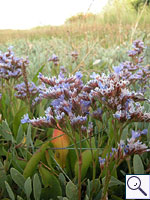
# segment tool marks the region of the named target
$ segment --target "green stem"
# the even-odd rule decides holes
[[[111,176],[109,169],[107,168],[105,180],[105,184],[103,189],[102,200],[107,200],[107,195],[108,187]]]
[[[82,162],[82,158],[81,149],[82,151],[81,142],[81,138],[82,140],[81,135],[81,130],[80,132],[80,153],[78,150],[76,139],[74,132],[73,135],[73,141],[75,148],[75,150],[77,157],[79,167],[78,168],[78,200],[81,200],[81,172]]]
[[[93,168],[93,176],[92,180],[93,180],[92,188],[92,192],[91,192],[89,200],[92,200],[93,195],[94,191],[95,181],[96,170],[96,166],[95,162],[94,155],[92,147],[92,140],[91,142],[92,137],[90,137],[90,141],[87,140],[89,143],[91,150],[90,148],[92,156]]]
[[[128,166],[129,174],[133,174],[132,173],[130,162],[130,157],[129,157],[125,159],[127,160],[126,161]]]

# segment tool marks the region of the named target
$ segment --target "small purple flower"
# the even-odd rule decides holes
[[[116,148],[112,148],[112,151],[113,153],[118,151],[117,150]]]
[[[132,130],[132,138],[136,139],[136,138],[140,137],[141,133],[140,135],[140,132],[139,132]]]
[[[106,159],[104,158],[99,157],[99,161],[101,170],[103,170],[104,166],[106,162]]]
[[[145,130],[141,131],[141,134],[146,135],[148,133],[148,129],[143,129]]]
[[[83,75],[82,74],[79,70],[78,72],[76,72],[75,76],[77,77],[75,78],[81,79]]]
[[[48,61],[52,61],[56,67],[58,64],[59,60],[58,55],[57,57],[54,53],[52,56],[52,57],[49,58]]]
[[[136,139],[137,138],[141,136],[141,135],[145,135],[149,132],[147,131],[149,130],[145,129],[141,131],[136,131],[132,130],[132,138]]]
[[[98,75],[100,74],[96,74],[94,71],[91,76],[90,74],[90,78],[95,79],[100,76]]]
[[[106,85],[105,88],[100,80],[98,83],[98,84],[101,89],[106,89]]]
[[[22,125],[23,124],[28,123],[30,123],[29,115],[27,114],[25,114],[21,120]]]
[[[113,66],[114,72],[118,74],[122,71],[123,67],[124,66],[119,65],[121,66]]]
[[[64,95],[61,95],[59,98],[52,101],[51,104],[55,109],[59,106],[60,106],[60,104],[63,100],[64,102]]]

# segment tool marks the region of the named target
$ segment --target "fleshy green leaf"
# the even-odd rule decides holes
[[[49,144],[49,141],[45,143],[40,147],[41,148],[36,151],[28,162],[24,170],[23,174],[25,178],[30,177],[28,176],[32,176],[33,173],[37,167],[37,166],[41,159],[45,151]]]
[[[57,178],[50,172],[46,169],[44,167],[40,166],[39,168],[40,174],[42,178],[42,181],[45,187],[49,187],[49,190],[51,194],[49,197],[50,198],[56,199],[58,197],[56,196],[61,196],[62,194],[62,192],[60,184]]]
[[[7,179],[6,173],[4,169],[4,167],[1,161],[0,162],[0,188],[5,188],[5,182]]]
[[[22,116],[27,112],[27,107],[24,107],[20,109],[16,114],[13,121],[13,132],[15,136],[16,139],[17,134],[20,124]]]
[[[27,199],[29,199],[31,194],[32,190],[31,180],[30,177],[28,177],[24,184],[25,194],[26,192]]]
[[[6,180],[5,183],[6,189],[8,193],[10,198],[12,199],[10,200],[15,200],[15,197],[13,192],[11,188],[7,182]]]
[[[144,171],[144,167],[141,159],[139,155],[134,155],[133,160],[133,161],[134,174],[144,174],[145,172]]]
[[[41,187],[42,189],[41,184],[41,183],[38,175],[36,174],[35,173],[33,180],[33,191],[35,200],[40,200],[41,192]]]
[[[17,200],[25,200],[23,198],[18,195],[17,196]]]
[[[11,168],[10,173],[13,180],[18,186],[19,187],[23,190],[24,190],[24,186],[25,180],[24,176],[17,170],[15,168]]]
[[[16,140],[17,144],[21,143],[22,139],[23,141],[24,134],[22,126],[22,124],[20,124],[17,134]]]
[[[66,196],[71,200],[77,200],[78,198],[78,190],[76,185],[74,185],[70,180],[67,184],[66,189]]]
[[[1,126],[0,124],[0,132],[5,140],[10,141],[13,143],[14,143],[14,139],[13,138],[12,133],[7,122],[8,121],[4,121],[3,121]]]
[[[112,176],[111,177],[108,187],[109,186],[110,187],[120,185],[124,185],[126,184],[122,182],[116,178]],[[105,176],[102,180],[103,186],[105,183]]]

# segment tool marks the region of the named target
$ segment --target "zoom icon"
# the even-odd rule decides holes
[[[149,189],[150,182],[150,175],[126,175],[126,199],[150,199],[150,190],[149,192],[150,188]]]

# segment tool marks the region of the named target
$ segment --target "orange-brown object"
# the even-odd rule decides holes
[[[55,148],[64,148],[67,147],[70,143],[68,135],[67,135],[61,131],[57,129],[54,129],[52,138],[58,137],[58,138],[55,139],[53,140],[52,140],[52,143]],[[55,150],[55,158],[56,160],[61,167],[64,168],[65,167],[66,159],[68,153],[68,150],[67,149],[58,149],[58,150]],[[64,134],[63,136],[62,134]],[[60,136],[61,134],[62,136]],[[60,137],[58,137],[59,135]]]

